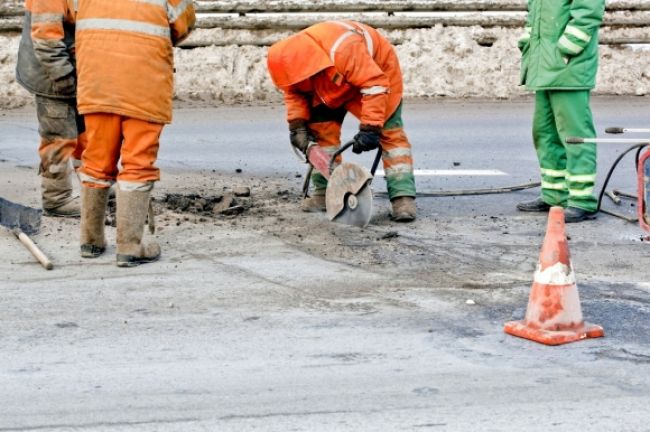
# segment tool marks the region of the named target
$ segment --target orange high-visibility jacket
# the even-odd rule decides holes
[[[187,36],[195,23],[195,11],[191,0],[78,0],[79,7],[77,16],[76,33],[78,80],[78,105],[80,113],[112,113],[158,123],[170,123],[172,116],[173,77],[173,46]]]
[[[75,12],[72,0],[25,0],[25,15],[16,68],[17,81],[32,93],[55,98],[72,98],[76,95],[74,89],[75,71],[74,48],[74,29]]]
[[[390,42],[373,28],[353,21],[329,21],[314,25],[273,45],[268,52],[268,66],[273,82],[284,91],[288,120],[310,119],[310,108],[323,103],[331,108],[344,107],[360,118],[362,125],[382,126],[399,105],[403,93],[402,77],[398,59]]]

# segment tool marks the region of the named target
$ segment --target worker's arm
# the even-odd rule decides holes
[[[535,0],[528,0],[528,13],[525,26],[523,35],[520,38],[518,42],[518,47],[521,52],[523,52],[526,46],[529,44],[532,30],[533,22],[532,23],[534,14],[530,11],[533,11],[534,4],[533,4]]]
[[[385,121],[387,112],[388,96],[390,89],[390,81],[387,76],[375,62],[369,52],[365,41],[362,37],[354,38],[347,39],[334,55],[335,68],[340,72],[348,83],[360,89],[362,97],[362,107],[360,119],[361,125],[382,128]]]
[[[195,25],[196,19],[195,11],[192,0],[168,0],[167,5],[168,17],[170,25],[172,44],[176,46],[189,36]]]
[[[73,55],[64,42],[65,33],[64,26],[64,20],[68,12],[66,0],[34,0],[32,4],[31,17],[31,35],[35,56],[52,82],[55,90],[62,95],[74,95],[76,86],[76,79]]]
[[[561,53],[567,57],[579,55],[589,44],[595,35],[602,22],[605,8],[605,0],[574,0],[571,4],[570,14],[571,18],[558,42],[558,47]]]
[[[293,146],[304,153],[311,142],[317,140],[308,128],[308,122],[310,118],[310,106],[309,99],[291,87],[283,90],[284,92],[285,103],[287,108],[287,117],[290,133],[290,141]]]
[[[310,100],[304,95],[291,87],[283,89],[285,103],[287,111],[287,121],[291,123],[292,121],[299,120],[309,121],[310,117]]]

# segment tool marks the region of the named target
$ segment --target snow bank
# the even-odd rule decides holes
[[[478,27],[437,27],[429,29],[397,30],[387,33],[391,39],[401,42],[397,47],[404,74],[406,97],[501,98],[517,97],[526,93],[518,84],[520,55],[515,45],[520,33],[518,29],[485,29]],[[255,46],[232,46],[176,50],[176,100],[192,103],[263,103],[281,101],[280,93],[273,88],[266,71],[266,48]],[[650,93],[650,55],[645,50],[636,50],[626,46],[602,46],[597,94],[619,94],[644,95]],[[0,109],[15,108],[30,102],[32,97],[15,82],[14,71],[18,37],[0,37]],[[220,30],[211,30],[213,37],[218,38]]]

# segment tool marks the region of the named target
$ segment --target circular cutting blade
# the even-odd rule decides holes
[[[333,170],[330,176],[326,192],[326,204],[327,214],[330,220],[335,220],[344,210],[354,210],[356,206],[354,199],[349,203],[347,202],[349,195],[359,195],[369,184],[373,177],[367,169],[357,164],[347,162],[343,162]]]
[[[348,193],[344,199],[344,208],[331,220],[335,222],[360,227],[366,227],[369,223],[372,216],[373,195],[369,180],[368,183],[356,194]]]

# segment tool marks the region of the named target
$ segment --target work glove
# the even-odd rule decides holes
[[[316,142],[316,138],[307,126],[307,121],[301,119],[289,121],[290,139],[291,145],[302,152],[302,153],[306,153],[308,147],[311,142]]]
[[[354,136],[353,141],[354,141],[352,150],[356,155],[366,151],[371,151],[377,149],[380,145],[381,127],[377,126],[365,125],[362,124],[358,133]]]
[[[74,73],[65,76],[55,81],[53,81],[52,85],[55,92],[60,96],[74,96],[76,92],[76,77]]]

